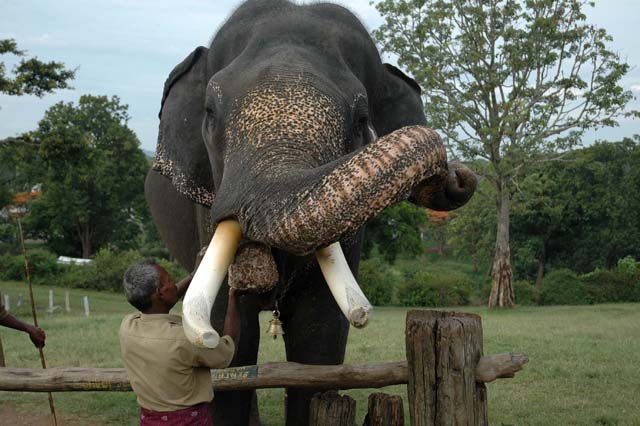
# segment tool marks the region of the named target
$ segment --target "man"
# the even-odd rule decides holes
[[[27,333],[33,343],[37,348],[41,348],[45,346],[45,341],[46,337],[45,333],[42,329],[26,323],[20,320],[7,312],[3,304],[3,299],[0,293],[0,325]]]
[[[227,312],[224,324],[223,335],[217,348],[205,349],[197,347],[188,341],[184,335],[181,316],[169,314],[170,310],[185,293],[193,277],[193,273],[176,284],[171,281],[167,272],[151,258],[132,264],[124,275],[124,289],[128,301],[141,312],[124,317],[119,333],[122,357],[133,389],[141,409],[141,426],[161,425],[170,426],[175,425],[210,426],[209,403],[213,398],[210,368],[226,368],[232,360],[239,331],[239,322],[233,289],[230,289]]]

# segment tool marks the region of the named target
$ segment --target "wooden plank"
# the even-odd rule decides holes
[[[363,426],[404,426],[404,412],[402,398],[397,395],[390,395],[382,393],[373,393],[369,395],[368,402],[368,411]]]
[[[321,366],[286,362],[284,363],[269,363],[258,366],[235,367],[222,370],[212,370],[213,389],[221,391],[287,387],[333,389],[374,388],[407,383],[407,366],[405,362],[370,363],[366,364]],[[20,368],[0,368],[0,391],[24,391],[35,392],[68,391],[127,391],[131,390],[125,370],[117,368],[104,369],[94,368],[51,368],[44,370]]]
[[[310,403],[309,426],[353,426],[355,423],[356,409],[356,401],[352,398],[346,395],[342,396],[335,391],[327,391],[327,392],[315,394]]]

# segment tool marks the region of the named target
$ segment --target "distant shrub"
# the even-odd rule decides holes
[[[572,305],[587,304],[591,302],[583,283],[574,272],[568,269],[558,269],[547,274],[542,282],[539,301],[541,305]]]
[[[103,248],[96,255],[91,264],[85,265],[69,265],[64,268],[64,273],[59,276],[57,280],[59,285],[78,288],[88,288],[98,290],[105,290],[118,292],[122,290],[122,282],[124,273],[130,264],[142,258],[136,250],[117,252],[107,248]]]
[[[640,271],[640,262],[637,262],[631,255],[626,257],[619,260],[616,267],[616,271],[620,273],[625,275],[632,276],[637,275]]]
[[[539,296],[538,289],[530,282],[523,280],[518,280],[513,282],[515,297],[516,304],[522,306],[528,306],[537,304]]]
[[[376,306],[388,306],[394,304],[395,295],[394,293],[399,281],[397,275],[393,274],[392,270],[389,265],[379,259],[369,259],[361,262],[358,277],[358,281],[363,291],[371,303]]]
[[[57,263],[57,256],[48,250],[41,248],[36,248],[28,250],[27,254],[30,276],[33,281],[38,281],[44,278],[47,280],[53,275],[59,272],[60,269]],[[0,258],[0,279],[7,280],[25,280],[26,276],[24,262],[24,256],[21,254],[16,254],[4,253]]]
[[[399,287],[398,296],[399,302],[405,306],[427,306],[431,307],[442,306],[455,306],[468,304],[473,284],[470,278],[463,274],[452,272],[446,273],[438,273],[423,271],[416,273],[402,285]]]
[[[614,270],[602,270],[598,269],[590,273],[582,275],[580,278],[583,283],[590,298],[593,303],[630,302],[640,302],[640,274],[628,268],[623,268]]]
[[[121,292],[123,289],[123,277],[126,270],[133,262],[138,261],[144,258],[138,251],[132,250],[119,252],[108,248],[104,248],[97,253],[91,264],[85,265],[66,265],[63,269],[63,273],[56,278],[57,284],[68,287],[83,288],[105,291]],[[187,274],[181,266],[174,262],[170,262],[164,259],[155,258],[157,262],[166,269],[170,276],[177,281],[184,277]]]
[[[24,275],[24,261],[22,255],[14,255],[10,253],[6,252],[0,256],[0,279],[5,280],[22,280]]]

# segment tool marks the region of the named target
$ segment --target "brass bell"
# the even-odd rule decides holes
[[[274,341],[278,335],[284,335],[284,332],[282,328],[282,323],[279,318],[280,314],[279,310],[273,310],[273,318],[269,322],[269,327],[267,331],[268,334],[273,337]]]

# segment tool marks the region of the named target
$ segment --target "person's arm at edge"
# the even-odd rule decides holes
[[[6,313],[4,317],[0,318],[0,325],[2,325],[19,331],[26,332],[29,336],[34,345],[39,348],[44,347],[46,337],[45,332],[41,329],[32,325],[26,323],[22,321],[10,314]]]

